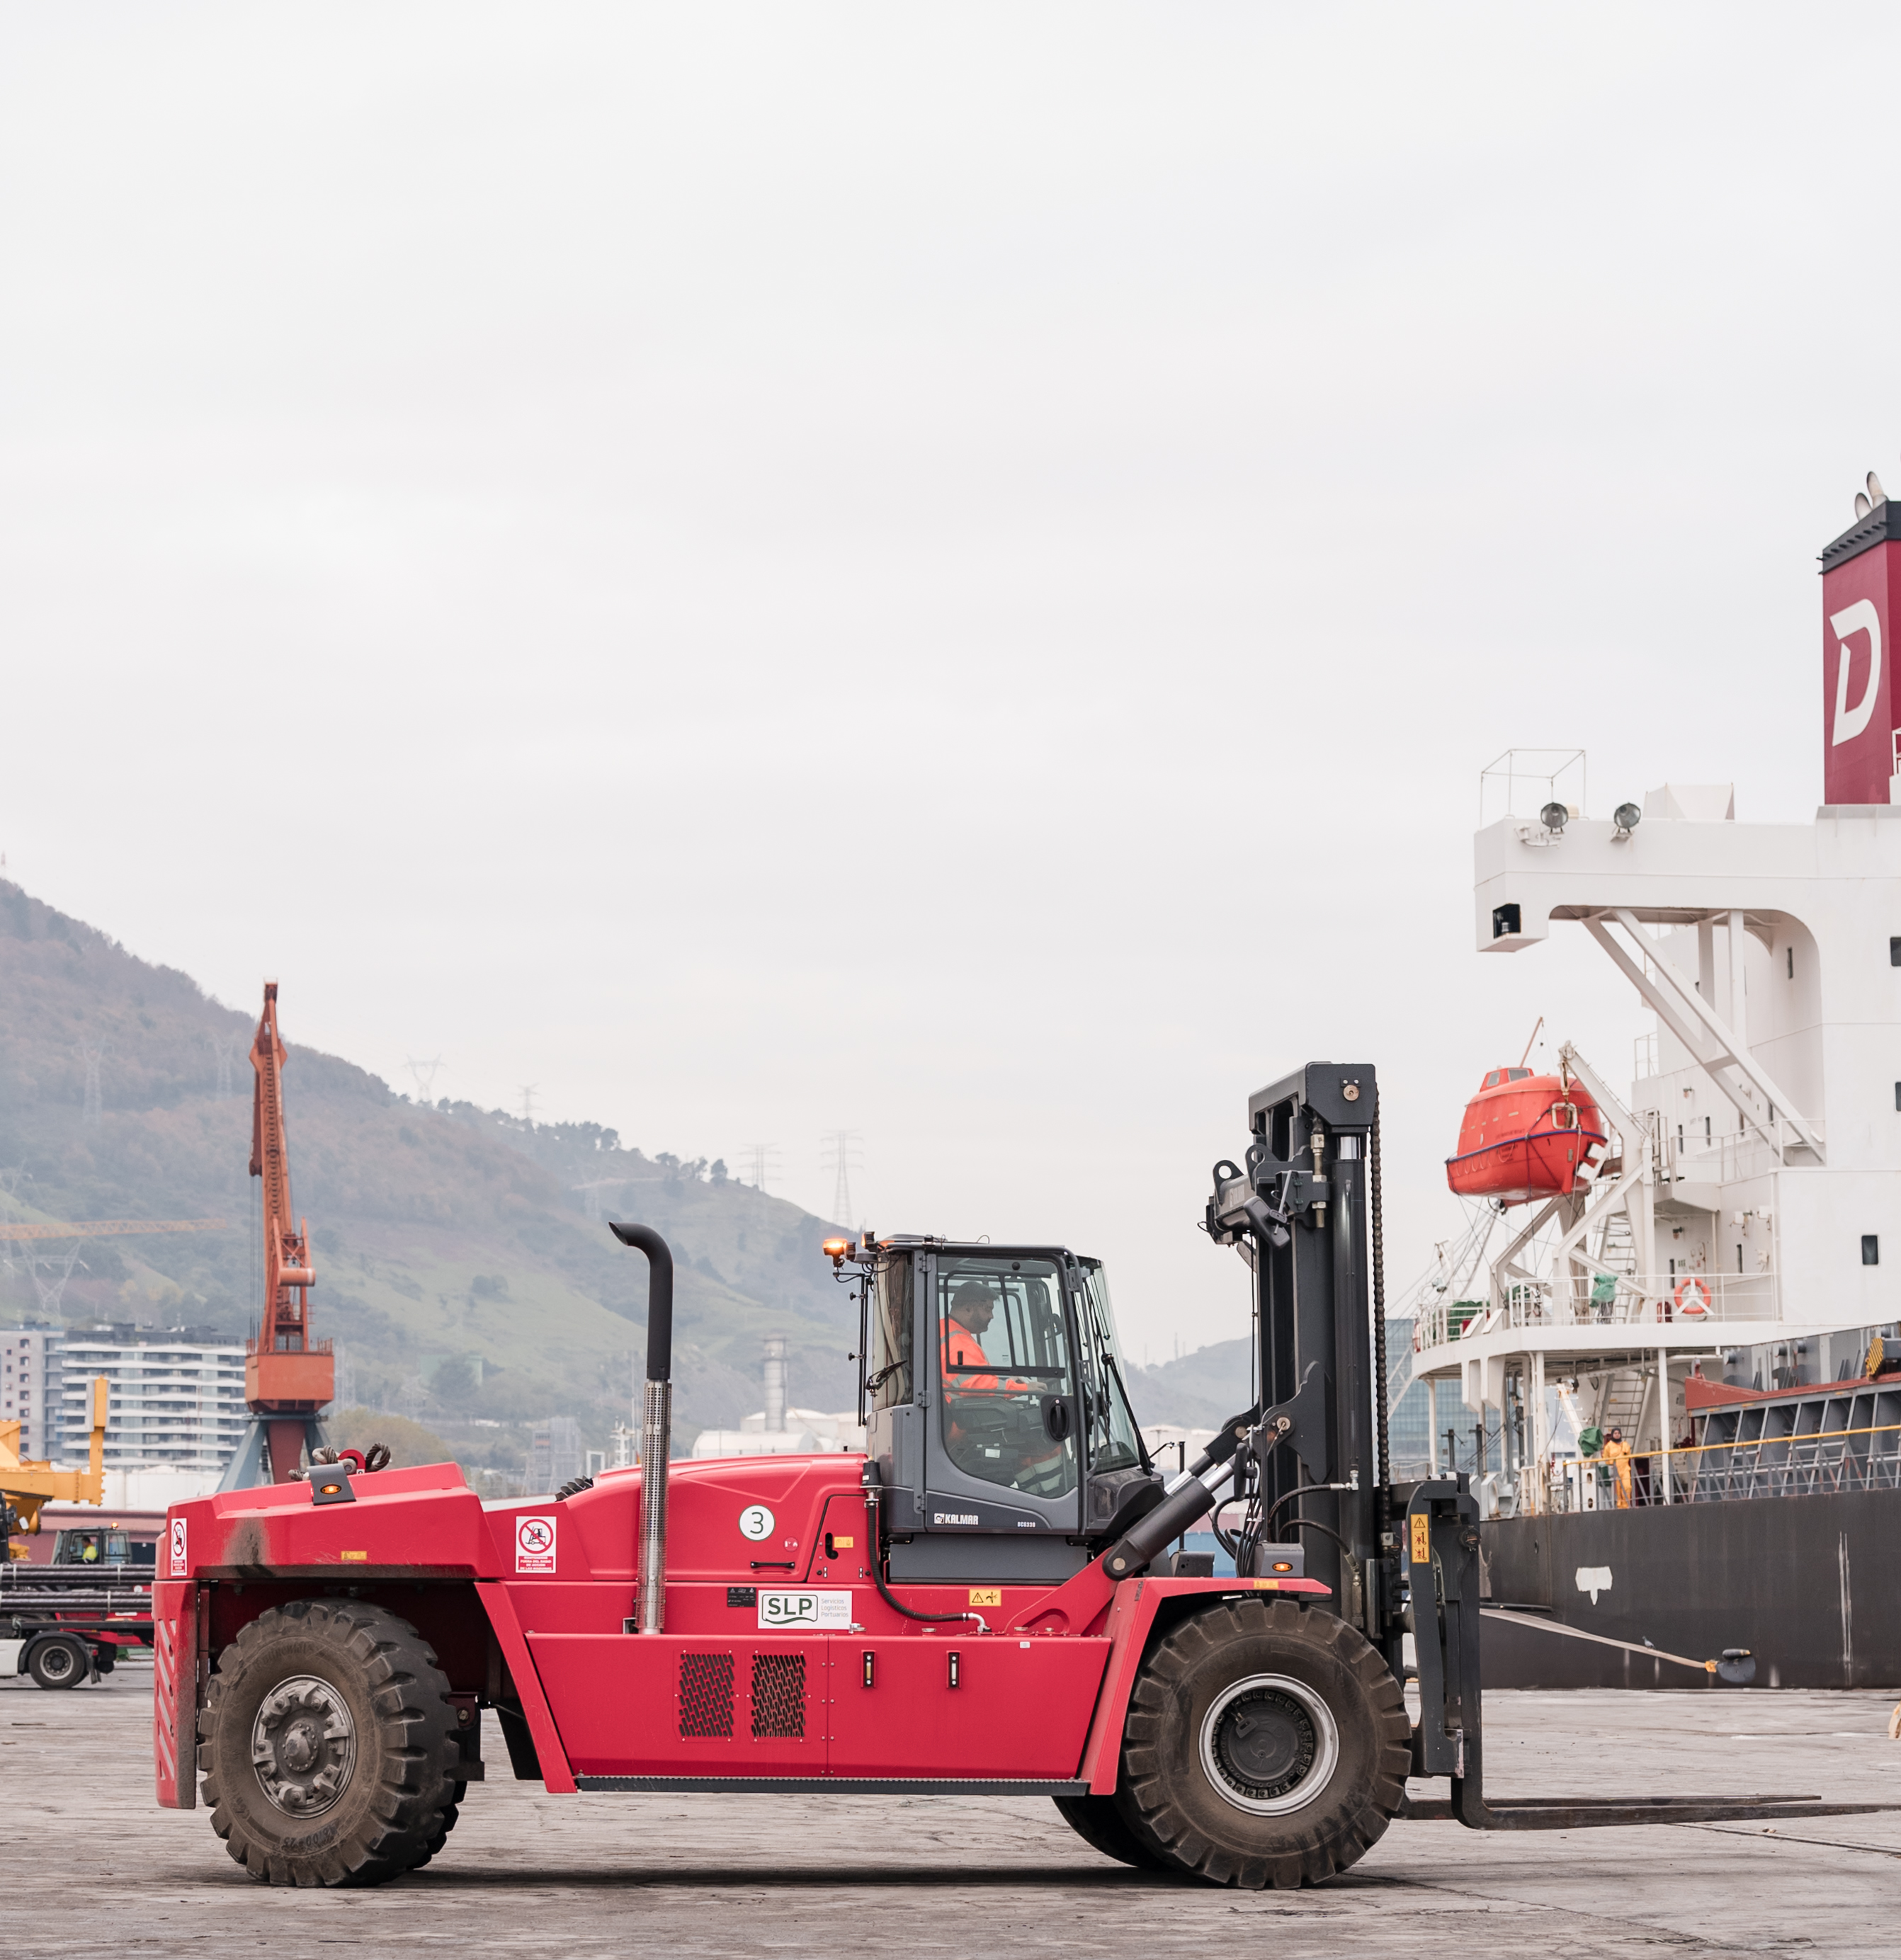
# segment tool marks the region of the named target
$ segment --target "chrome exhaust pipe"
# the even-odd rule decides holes
[[[670,1249],[659,1233],[643,1225],[610,1223],[610,1229],[619,1240],[645,1253],[650,1268],[647,1356],[640,1456],[642,1478],[637,1557],[638,1624],[641,1633],[661,1633],[664,1628],[667,1478],[670,1438],[670,1360],[673,1265]]]

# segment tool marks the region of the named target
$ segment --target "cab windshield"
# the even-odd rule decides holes
[[[1104,1270],[1100,1261],[1085,1258],[1078,1261],[1084,1285],[1079,1316],[1082,1322],[1082,1367],[1091,1469],[1096,1472],[1150,1465],[1119,1373],[1117,1338]]]

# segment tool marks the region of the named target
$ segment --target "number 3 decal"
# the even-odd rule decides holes
[[[775,1521],[772,1510],[762,1505],[753,1505],[744,1509],[740,1515],[739,1528],[744,1537],[754,1542],[762,1542],[769,1537],[774,1531]]]

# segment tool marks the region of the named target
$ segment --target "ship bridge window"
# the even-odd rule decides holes
[[[1875,1265],[1879,1264],[1879,1235],[1868,1234],[1861,1236],[1861,1262],[1865,1265]]]
[[[1890,963],[1892,966],[1901,967],[1901,937],[1892,937],[1890,942]]]

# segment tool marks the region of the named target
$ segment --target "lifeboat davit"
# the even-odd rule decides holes
[[[1579,1083],[1522,1067],[1501,1067],[1490,1071],[1464,1112],[1457,1154],[1446,1161],[1448,1184],[1455,1194],[1500,1200],[1507,1204],[1568,1195],[1595,1169],[1607,1137],[1598,1106]]]

